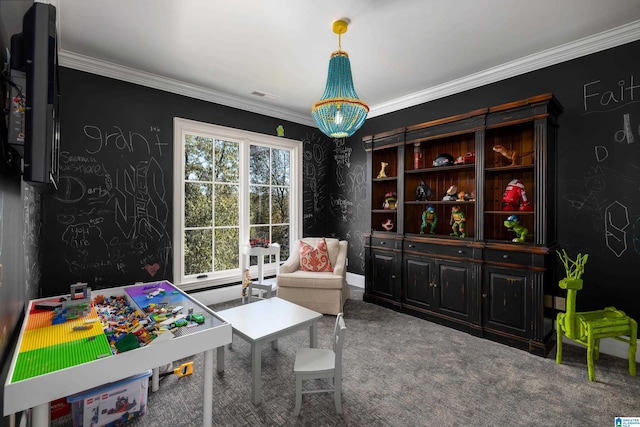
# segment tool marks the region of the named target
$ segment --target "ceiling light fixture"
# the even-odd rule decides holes
[[[338,34],[338,50],[332,53],[329,64],[326,86],[321,99],[315,103],[312,109],[312,116],[321,131],[328,136],[334,138],[340,138],[349,137],[361,127],[365,120],[369,111],[369,107],[364,101],[360,100],[354,88],[348,54],[341,49],[341,35],[347,32],[348,19],[344,19],[333,22],[333,33]]]

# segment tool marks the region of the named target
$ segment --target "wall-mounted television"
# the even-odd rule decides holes
[[[8,135],[9,143],[23,157],[23,180],[43,192],[53,191],[57,190],[59,170],[59,98],[56,19],[56,10],[53,5],[35,2],[24,15],[22,33],[13,35],[11,41],[10,78],[10,111]]]

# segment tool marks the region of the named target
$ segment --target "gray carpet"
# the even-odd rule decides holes
[[[234,426],[555,426],[614,426],[614,416],[640,416],[640,377],[629,377],[627,360],[602,354],[596,365],[596,384],[588,381],[585,348],[565,345],[563,365],[556,365],[554,353],[544,358],[371,304],[362,302],[362,289],[352,287],[352,296],[344,308],[347,331],[344,353],[343,416],[337,416],[331,394],[304,395],[300,417],[293,417],[295,384],[292,372],[296,346],[308,346],[308,331],[303,331],[279,340],[279,350],[273,350],[268,345],[263,351],[262,404],[255,406],[250,402],[250,346],[235,336],[233,348],[226,351],[224,375],[214,377],[213,425]],[[199,426],[202,419],[202,357],[197,355],[190,359],[195,361],[194,375],[181,378],[171,375],[161,379],[160,392],[149,394],[147,414],[132,422],[132,426]],[[319,346],[328,348],[336,316],[325,316],[319,322],[318,333]],[[238,300],[210,306],[215,312],[239,304]]]

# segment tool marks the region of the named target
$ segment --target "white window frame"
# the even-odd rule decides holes
[[[239,216],[239,233],[240,241],[239,260],[242,255],[241,247],[249,242],[249,167],[250,145],[265,145],[274,148],[291,150],[290,191],[290,204],[289,221],[290,225],[289,248],[302,234],[302,210],[303,202],[302,173],[303,147],[300,141],[221,126],[182,118],[174,117],[173,184],[173,268],[174,284],[184,290],[192,290],[205,287],[210,287],[242,281],[240,268],[210,274],[205,278],[184,275],[184,178],[185,174],[184,155],[184,139],[186,134],[191,134],[240,143],[239,182],[240,188],[239,201],[240,205]],[[264,275],[276,274],[275,263],[264,264]],[[250,271],[255,278],[257,267],[253,266]]]

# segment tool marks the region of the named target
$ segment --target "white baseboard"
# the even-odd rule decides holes
[[[364,289],[365,285],[365,276],[347,272],[346,275],[346,279],[348,284],[356,287]]]
[[[610,355],[621,358],[626,360],[628,356],[629,345],[617,340],[610,338],[606,338],[601,340],[600,345],[600,353]],[[586,353],[586,347],[583,346],[573,341],[563,337],[563,343],[579,346],[585,348],[585,355]],[[640,352],[636,352],[636,362],[640,363]]]
[[[238,285],[231,286],[199,292],[196,292],[189,294],[201,303],[208,306],[214,304],[225,302],[241,298],[242,285],[238,284]],[[270,279],[265,279],[264,283],[275,285],[275,278]]]
[[[201,303],[208,306],[210,305],[228,301],[235,299],[241,298],[242,285],[238,284],[239,285],[230,286],[222,288],[210,290],[189,294]]]

